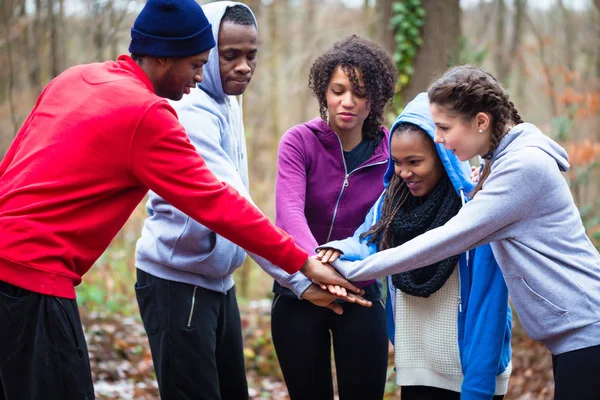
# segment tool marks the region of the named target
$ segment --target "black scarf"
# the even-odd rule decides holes
[[[414,204],[415,197],[410,196],[406,203],[398,210],[390,227],[392,238],[392,243],[394,247],[398,246],[427,231],[443,225],[459,212],[461,205],[461,201],[446,173],[444,174],[430,194],[419,204]],[[439,262],[414,270],[393,275],[392,280],[394,286],[403,292],[413,296],[428,297],[442,287],[451,275],[458,261],[459,256],[455,255]],[[395,203],[400,199],[396,198]]]

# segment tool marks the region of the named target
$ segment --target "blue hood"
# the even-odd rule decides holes
[[[219,1],[202,6],[202,8],[209,22],[212,26],[213,35],[216,43],[215,47],[210,50],[208,62],[204,67],[203,80],[198,86],[212,96],[218,99],[222,99],[227,96],[223,90],[222,83],[220,76],[220,72],[218,46],[219,46],[218,40],[221,21],[227,8],[239,5],[247,8],[253,15],[256,26],[257,26],[256,18],[251,9],[246,5],[242,3],[230,1]]]
[[[393,132],[399,123],[411,123],[423,129],[433,140],[436,129],[431,117],[427,93],[423,92],[416,96],[405,108],[395,121],[390,130],[390,143],[393,136]],[[443,145],[435,143],[435,147],[446,171],[456,191],[460,196],[461,189],[465,195],[469,193],[473,190],[475,185],[470,179],[471,171],[470,164],[466,161],[460,161],[450,150],[446,150]],[[390,155],[387,171],[384,176],[384,186],[387,187],[394,173],[394,164]]]

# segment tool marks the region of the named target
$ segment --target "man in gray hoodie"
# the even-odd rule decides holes
[[[136,251],[137,282],[136,294],[144,325],[148,335],[158,382],[161,399],[247,399],[248,393],[244,362],[240,315],[237,304],[232,273],[245,261],[246,251],[187,216],[151,191],[147,205],[148,214]],[[242,3],[223,1],[205,5],[203,9],[212,27],[217,46],[212,49],[204,69],[203,81],[180,101],[172,103],[193,145],[216,176],[233,187],[250,201],[246,147],[241,108],[236,97],[244,93],[253,75],[256,64],[258,36],[256,20],[251,10]],[[310,284],[301,273],[289,275],[264,260],[253,256],[277,280],[300,296],[340,313],[339,304],[333,303],[334,297]]]

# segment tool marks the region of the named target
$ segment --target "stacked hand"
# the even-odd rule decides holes
[[[371,307],[372,303],[360,296],[365,292],[348,281],[333,268],[328,262],[332,262],[338,257],[340,253],[334,250],[338,254],[334,257],[328,252],[333,250],[328,248],[327,251],[321,250],[317,256],[308,258],[300,271],[314,282],[301,296],[316,305],[329,308],[337,314],[342,314],[342,306],[334,301],[340,298],[348,302],[357,303],[362,306]],[[348,293],[348,290],[355,293]]]
[[[331,266],[331,265],[324,263],[318,259],[318,255],[313,257],[309,257],[300,270],[304,275],[320,286],[325,289],[332,287],[328,290],[333,294],[342,297],[347,296],[347,289],[362,296],[364,292],[348,281]],[[327,284],[327,288],[323,287]]]
[[[302,294],[302,298],[308,300],[314,304],[321,307],[327,307],[340,316],[343,312],[342,305],[334,302],[342,297],[340,297],[320,288],[316,284],[311,284],[306,291]],[[355,303],[367,307],[371,307],[372,303],[360,296],[350,293],[348,293],[343,299],[348,302]]]
[[[338,250],[333,248],[321,248],[317,254],[317,258],[323,263],[331,263],[338,259],[341,254],[342,253]]]

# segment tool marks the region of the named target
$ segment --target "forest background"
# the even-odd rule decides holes
[[[376,40],[392,54],[400,72],[397,96],[387,110],[388,127],[403,106],[449,66],[471,62],[490,71],[509,89],[512,98],[524,119],[537,125],[567,149],[572,167],[566,176],[585,225],[596,246],[600,246],[600,206],[598,162],[600,154],[600,0],[244,0],[254,11],[259,21],[260,46],[257,70],[243,101],[250,165],[252,198],[273,221],[277,147],[280,137],[289,127],[319,115],[318,107],[307,86],[309,67],[318,54],[342,38],[354,33]],[[4,154],[45,84],[71,65],[107,60],[127,52],[129,29],[144,0],[0,0],[0,156]],[[142,203],[76,291],[89,344],[97,395],[101,399],[154,399],[159,397],[147,341],[141,325],[134,293],[134,249],[146,213]],[[270,336],[269,318],[272,280],[249,260],[235,275],[242,312],[246,358],[251,398],[288,399]],[[507,399],[551,399],[553,387],[550,354],[526,337],[517,321],[513,331],[514,367]],[[386,398],[397,398],[399,391],[395,383],[391,352]]]

